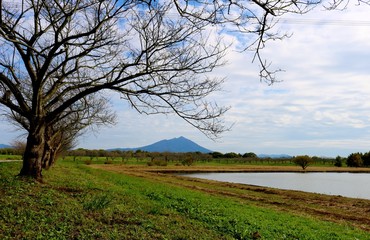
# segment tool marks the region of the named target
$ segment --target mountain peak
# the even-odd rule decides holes
[[[179,137],[170,139],[162,140],[146,146],[135,148],[120,148],[117,150],[139,150],[151,152],[197,152],[208,153],[213,152],[210,150],[205,148],[186,138],[182,136]]]

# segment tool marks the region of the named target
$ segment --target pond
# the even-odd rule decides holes
[[[269,173],[263,172],[265,173],[201,173],[181,174],[182,176],[186,176],[205,179],[221,181],[225,182],[238,183],[253,185],[276,188],[290,190],[296,190],[308,192],[320,193],[330,195],[339,195],[354,198],[370,199],[370,173],[299,173],[273,172]]]

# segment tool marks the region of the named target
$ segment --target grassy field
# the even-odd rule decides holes
[[[0,155],[0,160],[21,160],[22,158],[22,156],[20,155],[2,155],[4,154]]]
[[[0,239],[370,239],[370,201],[278,190],[235,184],[226,184],[210,181],[189,179],[161,173],[161,169],[141,166],[115,165],[87,165],[76,162],[60,161],[53,169],[44,172],[45,184],[40,184],[15,177],[20,168],[20,163],[0,163]]]

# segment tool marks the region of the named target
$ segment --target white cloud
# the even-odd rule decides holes
[[[158,140],[184,136],[212,150],[227,152],[285,153],[295,155],[304,154],[326,156],[346,155],[354,151],[370,151],[370,106],[370,67],[368,59],[370,55],[370,20],[367,5],[340,12],[325,12],[318,9],[307,15],[299,16],[286,16],[290,19],[309,19],[300,21],[304,24],[282,24],[281,27],[287,31],[294,33],[291,38],[280,41],[270,42],[262,52],[266,58],[272,61],[273,67],[285,69],[277,76],[284,81],[270,86],[260,82],[258,76],[258,66],[251,63],[253,53],[240,53],[231,50],[226,57],[228,65],[211,73],[216,76],[228,75],[222,91],[209,96],[221,105],[233,107],[225,116],[226,123],[235,125],[231,131],[224,134],[222,139],[216,142],[210,140],[182,120],[174,116],[152,116],[140,115],[123,103],[114,100],[115,108],[119,114],[119,123],[113,127],[103,128],[97,136],[87,135],[80,140],[80,146],[91,148],[134,147],[150,144]],[[339,20],[351,20],[354,26],[343,25]],[[238,39],[234,36],[226,36],[227,40],[237,43]],[[1,134],[0,143],[8,139]],[[357,24],[366,21],[363,27]],[[323,20],[327,20],[327,24],[323,24]]]
[[[370,22],[365,26],[342,26],[338,20],[343,19],[354,19],[354,23],[368,18],[368,12],[357,8],[352,11],[324,13],[338,25],[312,24],[282,26],[295,34],[289,39],[269,44],[263,51],[266,57],[272,61],[274,66],[283,68],[287,71],[279,75],[284,81],[269,87],[259,83],[255,67],[249,65],[250,59],[243,55],[229,54],[230,64],[227,69],[219,72],[228,72],[228,81],[225,87],[228,91],[227,95],[223,94],[221,101],[229,104],[234,108],[228,113],[228,118],[237,123],[233,131],[225,136],[223,145],[244,152],[249,150],[259,152],[289,152],[295,154],[299,152],[310,154],[321,154],[333,156],[340,153],[349,152],[353,149],[367,151],[368,143],[367,137],[370,131],[370,96],[367,91],[370,87],[370,69],[366,58],[370,55],[369,46],[370,35],[364,34],[370,30]],[[316,11],[308,15],[308,19],[318,19],[321,13]],[[232,142],[233,147],[225,142]]]

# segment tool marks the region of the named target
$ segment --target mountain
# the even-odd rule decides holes
[[[125,148],[107,149],[110,150],[115,150],[128,151],[130,150],[134,151],[139,150],[150,152],[196,152],[207,153],[214,152],[210,150],[205,148],[186,138],[181,136],[182,137],[166,140],[162,140],[146,146],[134,148]]]
[[[0,144],[0,149],[5,148],[12,148],[12,146],[4,144]]]

